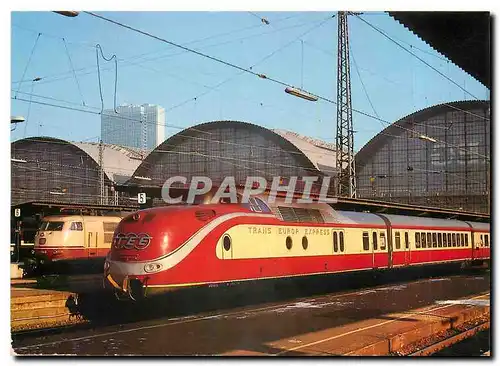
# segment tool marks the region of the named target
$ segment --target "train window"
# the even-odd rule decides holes
[[[304,250],[306,250],[308,247],[308,240],[306,236],[303,236],[302,241],[302,245]]]
[[[225,235],[223,239],[223,244],[224,250],[229,251],[231,247],[231,239],[229,235]]]
[[[114,222],[103,222],[103,231],[108,232],[114,232],[116,228],[118,225],[118,223]],[[143,221],[143,223],[148,215],[149,217],[149,214],[148,214]]]
[[[485,237],[485,246],[488,247],[489,247],[489,236],[487,235],[483,236]]]
[[[456,235],[454,232],[452,235],[452,246],[455,247],[456,247]]]
[[[483,245],[483,235],[480,235],[480,244]]]
[[[408,249],[409,247],[409,236],[408,232],[405,232],[405,248]]]
[[[461,243],[460,243],[463,248],[465,245],[464,235],[462,232],[460,235],[460,239]]]
[[[465,246],[468,247],[469,246],[468,243],[468,234],[465,234]]]
[[[420,233],[418,232],[416,233],[415,234],[415,244],[416,248],[420,248],[421,244],[420,246]]]
[[[438,233],[437,236],[438,234],[438,247],[442,247],[442,233]]]
[[[427,247],[430,248],[432,247],[432,237],[431,233],[427,233]]]
[[[287,236],[286,241],[286,248],[289,250],[291,250],[293,243],[292,238],[289,236]]]
[[[82,222],[72,222],[70,228],[70,230],[75,231],[83,231],[83,226]]]
[[[334,252],[337,252],[338,250],[338,236],[336,231],[334,231],[333,234],[333,240]]]
[[[380,233],[380,248],[381,250],[385,250],[386,248],[386,242],[385,233]]]
[[[341,232],[339,232],[339,247],[341,252],[344,252],[344,234],[341,230]]]
[[[395,232],[395,245],[396,249],[400,249],[401,244],[400,241],[400,234],[399,232]]]
[[[64,224],[64,222],[48,221],[42,221],[42,222],[39,228],[40,231],[62,231]]]
[[[448,240],[448,247],[451,247],[452,245],[451,234],[449,233],[447,234]]]
[[[262,212],[262,210],[256,202],[254,198],[252,197],[250,197],[249,200],[249,206],[252,211],[257,212]]]
[[[255,202],[259,207],[262,212],[266,212],[267,213],[271,212],[270,208],[268,207],[266,203],[264,203],[261,199],[257,198],[253,198]]]
[[[426,234],[422,232],[421,235],[421,244],[422,248],[426,248]]]
[[[432,243],[433,243],[432,245],[433,247],[437,247],[437,235],[436,233],[432,233]]]
[[[363,250],[369,250],[369,233],[367,232],[363,232],[362,240],[363,242]]]
[[[443,247],[447,247],[447,234],[445,233],[443,233]]]
[[[374,231],[372,236],[373,240],[373,249],[376,250],[378,249],[377,238],[377,233],[375,232]]]

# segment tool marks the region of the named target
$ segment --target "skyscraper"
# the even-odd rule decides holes
[[[104,110],[101,116],[101,137],[103,142],[107,143],[139,148],[153,149],[165,140],[165,110],[160,106],[148,104],[140,105],[122,105],[117,107],[117,113],[112,109],[108,110]],[[143,122],[146,126],[143,130]]]

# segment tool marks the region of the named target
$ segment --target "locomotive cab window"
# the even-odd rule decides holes
[[[395,245],[396,249],[400,249],[401,245],[400,238],[400,232],[396,232],[395,235]]]
[[[48,221],[42,221],[42,222],[39,228],[40,231],[61,231],[63,230],[64,222]]]
[[[363,232],[362,236],[363,246],[363,250],[369,250],[369,233],[367,232]]]
[[[70,228],[70,230],[75,231],[83,231],[83,226],[82,222],[72,222]]]

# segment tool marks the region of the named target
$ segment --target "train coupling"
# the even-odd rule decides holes
[[[145,298],[146,288],[141,281],[141,280],[127,276],[124,277],[120,284],[114,279],[110,273],[106,273],[104,278],[103,285],[106,289],[107,284],[111,284],[113,288],[115,296],[119,300],[126,300],[137,301],[141,300]]]

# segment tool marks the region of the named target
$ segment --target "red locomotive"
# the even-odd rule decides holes
[[[396,267],[461,262],[484,262],[490,259],[490,224],[396,215],[337,211],[328,203],[286,204],[278,198],[274,204],[265,204],[265,196],[255,196],[246,204],[215,204],[166,206],[139,211],[123,219],[115,231],[111,250],[108,254],[104,268],[105,286],[114,290],[119,295],[137,299],[155,293],[184,287],[323,274],[380,269],[389,270]]]

